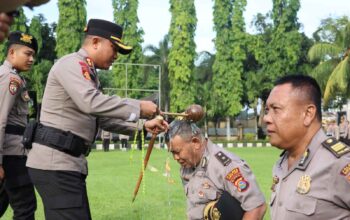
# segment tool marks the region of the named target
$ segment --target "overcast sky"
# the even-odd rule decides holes
[[[144,46],[149,44],[158,45],[158,43],[168,31],[170,23],[169,0],[139,0],[138,16],[140,21],[139,25],[144,31]],[[319,25],[321,20],[330,16],[337,17],[344,15],[350,16],[350,11],[349,0],[301,0],[301,8],[298,14],[299,22],[302,23],[302,30],[310,37]],[[212,12],[213,0],[195,0],[197,17],[198,21],[195,39],[197,47],[197,52],[206,50],[206,51],[214,52],[214,45],[212,40],[215,36],[213,29]],[[87,0],[87,15],[88,19],[93,18],[98,18],[113,21],[113,13],[111,0]],[[272,9],[272,0],[249,0],[244,14],[246,22],[246,27],[249,32],[252,31],[250,23],[255,15],[260,12],[264,14]],[[34,15],[41,13],[50,22],[58,22],[58,11],[57,0],[51,0],[50,2],[42,6],[34,8],[34,10],[25,9],[26,16],[30,18]]]

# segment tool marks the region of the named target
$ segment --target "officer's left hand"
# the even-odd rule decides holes
[[[0,180],[3,180],[5,176],[5,175],[2,165],[0,165]]]
[[[148,121],[146,121],[144,125],[146,130],[149,132],[158,134],[158,133],[167,131],[169,127],[168,123],[164,120],[156,118],[153,119]]]

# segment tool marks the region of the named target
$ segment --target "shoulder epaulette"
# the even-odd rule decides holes
[[[339,158],[343,155],[350,152],[350,147],[347,145],[341,142],[340,142],[333,137],[325,140],[322,144],[326,149],[327,149],[334,155],[338,158]]]
[[[220,150],[219,152],[215,154],[215,157],[224,165],[222,166],[226,166],[231,163],[231,159],[222,152]]]

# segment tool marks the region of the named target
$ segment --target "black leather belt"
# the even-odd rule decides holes
[[[15,125],[7,124],[5,128],[5,133],[8,134],[19,135],[23,135],[25,128],[25,127],[17,125]]]
[[[91,147],[84,139],[74,134],[69,131],[63,131],[59,129],[39,124],[38,123],[35,133],[34,141],[33,142],[41,144],[58,150],[64,152],[73,156],[78,157],[82,154],[86,156],[90,153]]]

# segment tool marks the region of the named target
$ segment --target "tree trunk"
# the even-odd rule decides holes
[[[227,140],[230,140],[231,135],[230,134],[230,118],[228,115],[226,118],[226,136]]]

